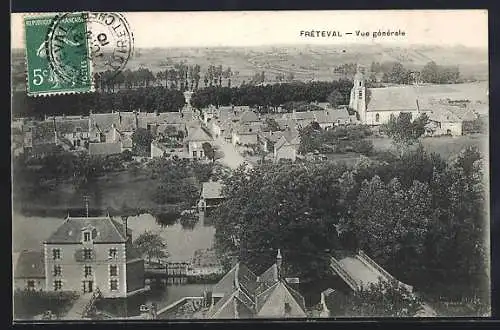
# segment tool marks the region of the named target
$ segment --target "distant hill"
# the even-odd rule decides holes
[[[161,71],[170,66],[169,63],[176,63],[184,60],[189,64],[200,64],[203,73],[210,64],[231,67],[232,71],[237,73],[232,79],[233,85],[237,85],[244,81],[250,81],[255,73],[265,71],[267,82],[273,82],[276,75],[280,73],[292,72],[297,80],[330,80],[342,78],[333,69],[337,66],[349,63],[358,63],[368,66],[373,62],[401,62],[405,67],[417,70],[421,69],[428,61],[435,61],[438,65],[458,66],[463,77],[481,80],[488,80],[488,53],[486,49],[469,48],[462,46],[432,46],[418,45],[407,47],[390,47],[380,44],[345,44],[341,45],[320,46],[314,45],[296,45],[290,46],[284,45],[253,47],[181,48],[146,48],[136,49],[135,56],[128,61],[127,68],[134,70],[141,66],[148,68],[155,72]],[[24,52],[16,48],[13,52],[13,63],[24,61]]]

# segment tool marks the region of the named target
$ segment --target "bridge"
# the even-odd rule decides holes
[[[401,282],[396,279],[384,269],[369,257],[361,250],[359,252],[353,255],[348,255],[338,259],[332,256],[331,255],[330,268],[343,279],[352,290],[357,291],[369,288],[370,284],[375,284],[381,281],[389,282],[393,281],[405,288],[410,292],[413,292],[413,287]]]

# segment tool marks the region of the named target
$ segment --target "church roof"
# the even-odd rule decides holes
[[[417,94],[414,88],[408,87],[397,87],[375,88],[370,89],[371,94],[369,97],[367,107],[367,111],[417,111]]]

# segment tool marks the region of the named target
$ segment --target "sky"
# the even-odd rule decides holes
[[[285,45],[332,45],[346,43],[377,43],[402,46],[418,44],[474,47],[488,49],[488,14],[486,10],[376,10],[374,11],[287,11],[233,12],[131,12],[123,13],[127,20],[133,33],[135,48],[164,47],[215,47]],[[24,48],[23,14],[11,14],[11,48]],[[340,31],[344,37],[307,37],[303,31]],[[404,31],[405,36],[375,38],[370,36],[379,30]],[[369,32],[370,37],[360,37],[355,35],[356,30]],[[345,32],[353,32],[349,37]]]

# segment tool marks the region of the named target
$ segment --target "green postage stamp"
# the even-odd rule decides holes
[[[30,96],[90,92],[94,90],[92,75],[92,66],[88,38],[88,13],[69,13],[65,14],[56,14],[24,17],[27,75],[27,91]]]

